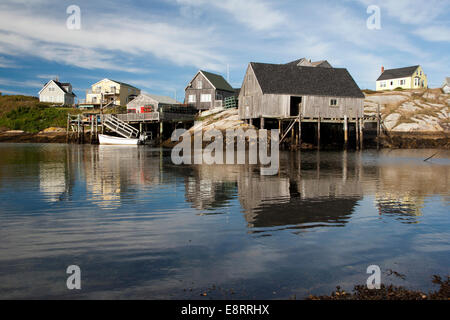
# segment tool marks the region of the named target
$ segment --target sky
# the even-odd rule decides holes
[[[108,78],[134,85],[144,92],[170,96],[183,101],[185,87],[199,69],[222,74],[235,87],[240,87],[249,62],[284,63],[305,57],[314,61],[327,60],[335,67],[347,68],[361,89],[374,89],[382,65],[385,69],[421,65],[428,77],[430,87],[440,87],[446,77],[450,76],[450,0],[343,0],[339,1],[265,0],[179,0],[131,1],[99,0],[95,1],[0,0],[0,91],[4,94],[23,94],[36,96],[46,82],[56,77],[61,81],[71,83],[78,98],[83,99],[88,88],[97,81]],[[74,10],[66,11],[72,4],[80,8],[79,19],[73,20]],[[80,21],[80,29],[68,28],[68,22]],[[373,20],[374,11],[367,8],[379,7],[379,20]],[[379,21],[379,28],[368,28],[367,21]]]

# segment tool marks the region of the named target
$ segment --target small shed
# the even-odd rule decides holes
[[[176,105],[181,103],[170,97],[151,94],[143,93],[137,96],[137,97],[127,104],[127,109],[128,113],[146,113],[153,112],[157,111],[160,105]]]

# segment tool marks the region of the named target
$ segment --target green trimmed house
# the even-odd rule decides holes
[[[206,110],[223,106],[223,101],[228,97],[235,96],[235,91],[225,79],[220,75],[200,70],[189,83],[185,90],[185,99],[184,103],[192,106],[199,110]]]

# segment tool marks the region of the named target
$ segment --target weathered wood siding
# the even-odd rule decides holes
[[[210,83],[201,73],[198,73],[191,82],[192,85],[186,89],[185,94],[185,103],[192,105],[196,108],[200,110],[204,110],[212,108],[214,104],[216,97],[216,91],[214,87]],[[201,94],[211,94],[211,102],[201,102]],[[189,95],[196,95],[196,103],[189,103]],[[202,89],[197,89],[200,81],[202,82]]]
[[[239,115],[241,119],[248,119],[264,117],[269,118],[284,118],[290,116],[291,99],[291,95],[280,94],[263,94],[253,70],[249,64],[239,97]],[[363,109],[364,99],[360,98],[346,97],[322,96],[300,95],[292,95],[294,97],[302,97],[302,104],[300,110],[303,117],[315,118],[319,117],[326,118],[342,118],[346,115],[350,118],[361,117],[363,114]],[[330,105],[331,99],[337,99],[337,106]]]

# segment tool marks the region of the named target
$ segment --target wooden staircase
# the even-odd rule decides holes
[[[104,116],[103,114],[103,125],[112,131],[125,138],[135,138],[135,139],[139,138],[140,134],[139,130],[135,128],[123,121],[117,118],[116,116],[112,115],[105,114]]]

